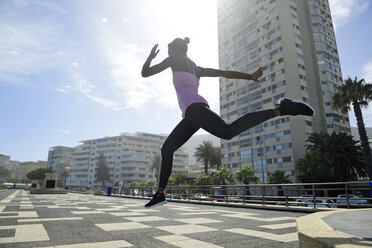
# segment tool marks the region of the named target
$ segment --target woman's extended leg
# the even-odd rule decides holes
[[[202,103],[195,103],[190,105],[186,112],[186,117],[193,123],[197,126],[199,126],[210,133],[220,138],[228,140],[245,131],[263,122],[272,118],[281,115],[276,109],[271,109],[253,112],[244,115],[239,118],[232,123],[228,124],[219,116],[211,110],[206,104]]]
[[[199,127],[195,125],[186,118],[184,118],[174,129],[168,137],[163,145],[161,150],[162,160],[160,175],[159,180],[159,186],[157,192],[151,201],[144,206],[148,208],[166,203],[164,195],[164,190],[166,186],[172,171],[173,157],[174,152],[190,139],[193,134],[198,131]]]
[[[186,118],[184,118],[174,129],[171,133],[167,138],[163,145],[161,150],[162,160],[160,175],[159,185],[159,189],[164,189],[166,186],[170,175],[172,170],[173,159],[173,155],[176,150],[180,148],[183,144],[187,142],[194,133],[198,131],[199,127],[195,125]]]

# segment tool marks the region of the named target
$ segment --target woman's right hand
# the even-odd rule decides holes
[[[150,53],[149,57],[150,59],[154,59],[156,57],[160,50],[157,50],[158,44],[155,44]]]

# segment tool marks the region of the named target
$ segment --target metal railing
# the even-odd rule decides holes
[[[355,182],[310,183],[276,184],[260,184],[238,185],[226,185],[172,186],[167,187],[165,193],[167,198],[175,201],[206,202],[236,205],[267,206],[272,206],[290,208],[326,208],[330,209],[339,208],[372,208],[372,203],[371,190],[368,181],[357,181]],[[123,187],[119,195],[145,198],[150,197],[155,193],[157,187],[153,186],[141,186],[137,187]],[[118,195],[118,189],[113,188],[113,195]]]

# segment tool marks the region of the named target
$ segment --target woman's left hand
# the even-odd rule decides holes
[[[149,57],[150,59],[154,59],[156,57],[160,50],[158,49],[157,51],[158,44],[155,44],[150,53]]]
[[[253,73],[251,75],[251,80],[258,82],[260,82],[259,78],[263,75],[263,68],[261,67]]]

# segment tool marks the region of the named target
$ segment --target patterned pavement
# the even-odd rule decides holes
[[[70,193],[66,195],[31,195],[25,190],[7,190],[0,192],[0,247],[36,247],[76,248],[105,247],[111,248],[132,247],[198,247],[205,248],[236,247],[299,247],[295,219],[306,214],[291,212],[235,208],[179,203],[169,203],[156,208],[146,209],[142,206],[147,202],[139,199],[98,196]]]

